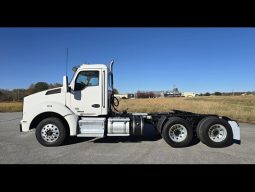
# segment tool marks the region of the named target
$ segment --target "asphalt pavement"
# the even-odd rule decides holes
[[[255,164],[255,124],[240,123],[241,131],[241,144],[234,144],[225,148],[211,148],[200,142],[186,148],[171,148],[161,137],[157,135],[153,127],[150,125],[145,126],[145,135],[141,137],[118,137],[96,138],[80,138],[72,137],[67,141],[65,145],[56,147],[44,147],[37,142],[34,131],[25,133],[19,131],[19,122],[23,114],[19,112],[15,113],[0,113],[0,164]]]

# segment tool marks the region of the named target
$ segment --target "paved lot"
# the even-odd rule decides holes
[[[58,147],[43,147],[36,140],[34,131],[26,133],[19,133],[19,121],[22,115],[21,113],[0,113],[0,164],[52,164],[50,163],[58,164],[118,164],[180,164],[178,163],[192,164],[255,164],[255,125],[241,123],[241,137],[242,141],[241,145],[235,144],[229,147],[220,149],[210,148],[201,143],[185,148],[178,149],[172,148],[161,138],[157,136],[152,126],[147,126],[145,130],[145,136],[140,138],[128,137],[112,137],[100,139],[88,138],[71,138],[66,145]]]

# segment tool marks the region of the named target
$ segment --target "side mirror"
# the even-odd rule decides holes
[[[68,78],[69,77],[65,76],[63,78],[63,92],[66,92],[64,93],[69,92],[68,83]]]
[[[76,66],[72,68],[72,71],[75,73],[77,71],[78,67],[76,67]]]

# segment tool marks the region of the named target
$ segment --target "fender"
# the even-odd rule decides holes
[[[64,118],[65,118],[69,125],[70,131],[70,135],[75,135],[76,133],[76,126],[78,117],[67,107],[64,104],[56,102],[42,102],[35,107],[37,108],[28,108],[24,111],[23,118],[21,121],[22,127],[22,131],[27,132],[25,131],[29,131],[31,123],[38,115],[48,112],[53,112],[60,115]]]
[[[233,139],[239,144],[241,144],[240,135],[240,128],[237,122],[232,120],[229,120],[228,122],[230,125],[231,126],[233,135]]]
[[[54,112],[59,114],[64,117],[68,115],[72,115],[73,113],[70,109],[63,104],[62,103],[54,102],[46,102],[48,103],[43,103],[37,108],[40,109],[36,111],[37,114],[48,111],[50,112]]]
[[[73,115],[74,113],[67,107],[63,104],[62,103],[54,102],[49,102],[51,103],[47,102],[48,103],[44,102],[46,103],[40,103],[37,108],[38,109],[34,110],[33,115],[31,113],[32,119],[33,119],[40,114],[46,112],[53,112],[58,114],[64,117],[68,115]]]

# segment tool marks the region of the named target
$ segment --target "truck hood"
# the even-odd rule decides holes
[[[29,95],[24,98],[29,99],[45,95],[48,95],[61,93],[62,89],[63,88],[59,87],[57,88],[50,89],[43,91],[39,92]]]
[[[53,102],[54,103],[58,103],[65,104],[65,93],[63,92],[61,87],[56,88],[47,90],[32,94],[24,98],[24,105],[26,109],[29,105],[29,109],[31,107],[39,106],[38,105],[43,103],[47,103],[49,104]]]

